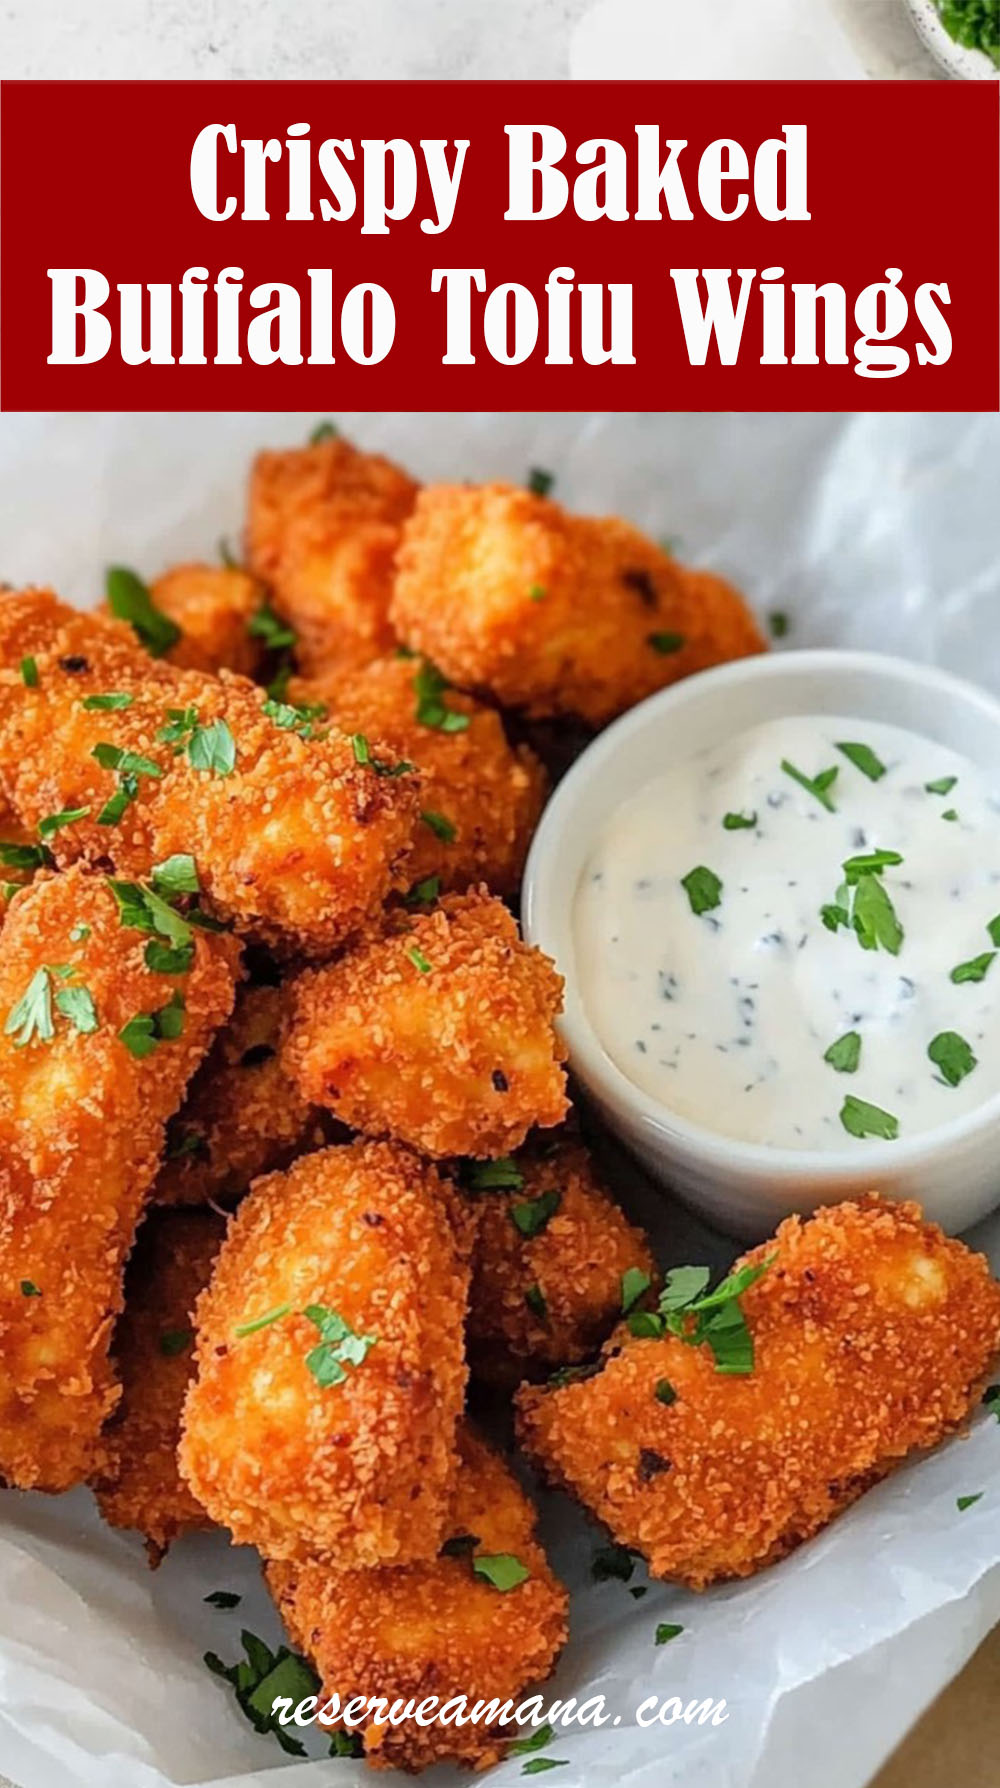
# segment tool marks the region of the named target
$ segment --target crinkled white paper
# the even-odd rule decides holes
[[[575,1589],[571,1640],[552,1693],[607,1696],[608,1725],[557,1734],[545,1754],[568,1760],[555,1781],[575,1788],[861,1788],[911,1722],[1000,1617],[1000,1424],[980,1414],[971,1434],[882,1484],[811,1544],[750,1582],[695,1596],[659,1585],[636,1601],[623,1583],[589,1581],[596,1530],[559,1498],[546,1499],[543,1522],[556,1564]],[[587,510],[620,512],[740,581],[762,612],[780,608],[792,618],[786,645],[868,646],[930,659],[1000,690],[1000,597],[995,482],[1000,436],[998,417],[646,416],[445,415],[341,416],[341,425],[362,444],[399,456],[422,478],[522,478],[533,464],[555,471],[558,496]],[[200,1658],[207,1647],[235,1660],[242,1624],[276,1640],[278,1631],[251,1554],[210,1535],[180,1542],[157,1574],[148,1573],[140,1541],[100,1527],[87,1491],[56,1499],[0,1491],[0,1769],[26,1788],[166,1788],[167,1784],[244,1788],[310,1788],[321,1783],[353,1788],[367,1776],[356,1761],[288,1762],[270,1739],[256,1737]],[[0,484],[5,496],[0,578],[51,582],[79,603],[95,600],[106,561],[130,563],[149,575],[176,558],[214,555],[219,537],[239,531],[244,467],[255,444],[301,441],[316,416],[0,417]],[[613,1155],[613,1173],[658,1237],[666,1262],[725,1254]],[[633,1710],[652,1696],[726,1700],[724,1725],[637,1728]],[[237,1611],[211,1610],[202,1597],[219,1587],[244,1593]],[[662,1620],[682,1623],[682,1637],[657,1649],[653,1629]],[[499,1788],[521,1776],[517,1758],[494,1773]],[[982,1227],[1000,1265],[1000,1219]],[[960,1514],[955,1499],[982,1491],[982,1500]],[[459,1778],[444,1768],[431,1778],[443,1788]]]

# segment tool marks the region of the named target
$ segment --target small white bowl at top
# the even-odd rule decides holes
[[[573,1071],[606,1121],[650,1172],[715,1225],[742,1238],[761,1239],[786,1215],[873,1191],[919,1200],[929,1218],[956,1234],[1000,1204],[1000,1096],[932,1131],[872,1149],[859,1141],[838,1151],[790,1150],[734,1140],[680,1117],[632,1084],[606,1053],[582,1006],[571,917],[576,887],[598,835],[618,806],[654,776],[752,726],[784,717],[828,714],[899,725],[963,754],[987,772],[1000,773],[1000,703],[974,686],[926,665],[881,655],[830,650],[751,657],[690,678],[635,707],[596,738],[557,787],[535,836],[524,876],[524,935],[554,959],[567,984],[560,1027]]]

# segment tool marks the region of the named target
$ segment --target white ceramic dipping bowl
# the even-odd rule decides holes
[[[558,787],[536,833],[525,873],[524,934],[554,959],[566,982],[565,1009],[560,1024],[573,1071],[607,1122],[650,1172],[713,1224],[742,1238],[761,1239],[786,1215],[874,1190],[919,1200],[928,1216],[955,1234],[1000,1204],[1000,1095],[937,1129],[873,1148],[858,1140],[838,1151],[785,1150],[725,1137],[679,1116],[632,1084],[604,1051],[580,1000],[572,921],[574,892],[597,835],[620,804],[662,771],[757,724],[785,717],[829,714],[900,725],[963,754],[1000,781],[1000,703],[974,686],[925,665],[881,655],[830,650],[793,652],[745,659],[685,680],[635,708],[596,737]]]

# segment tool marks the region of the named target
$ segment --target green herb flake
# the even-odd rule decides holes
[[[855,887],[851,921],[861,947],[870,950],[881,948],[894,955],[899,953],[904,937],[904,931],[890,898],[877,875],[865,875]]]
[[[408,959],[423,976],[432,972],[432,964],[424,953],[416,946],[410,946],[406,952]]]
[[[287,1302],[270,1309],[258,1317],[235,1327],[234,1333],[237,1338],[243,1338],[261,1330],[290,1313],[292,1306]]]
[[[432,905],[439,898],[441,887],[441,879],[438,874],[424,878],[412,885],[405,897],[405,905],[412,910],[426,908]]]
[[[946,797],[957,784],[958,776],[946,776],[937,780],[927,782],[924,786],[925,792]]]
[[[252,637],[261,641],[266,649],[278,651],[295,645],[297,638],[295,630],[279,617],[265,600],[246,623],[247,633]]]
[[[901,866],[905,860],[899,852],[887,849],[879,849],[872,852],[854,856],[844,861],[842,867],[848,886],[857,886],[866,876],[880,876],[885,868]]]
[[[840,741],[836,741],[835,746],[859,771],[872,781],[879,781],[886,773],[886,766],[872,749],[863,743]]]
[[[88,924],[82,923],[77,923],[71,929],[69,934],[70,940],[76,942],[85,941],[91,936],[91,928]]]
[[[790,621],[787,613],[779,610],[772,610],[767,617],[769,630],[773,639],[780,639],[786,637],[790,629]]]
[[[156,933],[165,938],[176,949],[190,943],[192,938],[191,924],[152,888],[107,877],[107,882],[118,907],[121,926],[147,933]]]
[[[0,842],[0,864],[11,869],[30,871],[40,867],[51,865],[52,860],[51,855],[44,847],[10,842]]]
[[[321,1685],[318,1678],[305,1658],[283,1646],[273,1654],[268,1644],[245,1629],[240,1636],[246,1659],[231,1666],[225,1665],[213,1651],[204,1653],[205,1666],[215,1675],[226,1681],[233,1690],[240,1709],[256,1732],[272,1736],[286,1753],[299,1757],[305,1757],[304,1746],[281,1726],[273,1703],[278,1699],[288,1699],[295,1705],[318,1694]]]
[[[20,668],[21,677],[25,686],[31,688],[38,688],[39,678],[37,663],[33,656],[27,655],[21,659]]]
[[[39,1287],[31,1280],[23,1278],[20,1282],[20,1289],[23,1296],[29,1298],[34,1298],[41,1297],[42,1294]]]
[[[686,642],[684,636],[675,632],[667,631],[654,631],[646,636],[646,642],[656,653],[666,656],[674,655],[682,650]]]
[[[478,1192],[501,1190],[521,1189],[524,1184],[524,1177],[512,1157],[503,1157],[472,1164],[467,1173],[467,1183],[469,1191]]]
[[[41,1041],[50,1041],[54,1035],[50,976],[47,968],[39,967],[33,975],[24,994],[9,1011],[3,1034],[14,1037],[14,1047],[23,1048],[36,1037]]]
[[[446,733],[455,733],[467,730],[470,723],[469,716],[449,707],[443,699],[445,694],[451,687],[440,671],[428,660],[424,660],[413,679],[413,686],[416,696],[416,717],[419,724]]]
[[[964,1512],[969,1508],[973,1506],[981,1500],[984,1493],[980,1492],[956,1497],[956,1506],[959,1512]]]
[[[106,592],[109,606],[114,616],[129,623],[143,645],[153,657],[161,657],[182,638],[181,629],[155,605],[148,587],[133,571],[123,567],[109,567],[106,576]]]
[[[328,729],[317,729],[317,723],[327,719],[328,711],[325,704],[293,704],[273,699],[269,696],[262,705],[262,711],[279,729],[294,732],[307,741],[327,736]]]
[[[356,1333],[338,1312],[323,1305],[308,1305],[302,1313],[319,1329],[320,1341],[306,1356],[305,1364],[318,1386],[324,1389],[334,1387],[344,1382],[349,1372],[360,1365],[377,1341],[375,1336]]]
[[[710,1275],[707,1267],[679,1267],[668,1272],[656,1312],[634,1311],[626,1318],[631,1333],[639,1338],[659,1338],[669,1332],[691,1345],[709,1345],[718,1372],[729,1375],[746,1375],[754,1369],[754,1343],[740,1304],[741,1295],[771,1267],[773,1255],[758,1264],[748,1265],[726,1276],[714,1290],[706,1291]]]
[[[968,1042],[959,1034],[953,1031],[944,1031],[935,1036],[927,1047],[927,1054],[932,1063],[938,1068],[941,1079],[951,1087],[957,1086],[977,1065],[977,1059]]]
[[[857,1138],[873,1137],[885,1140],[897,1140],[899,1133],[899,1122],[896,1117],[879,1107],[849,1094],[845,1099],[839,1115],[842,1125],[848,1133]]]
[[[524,1776],[543,1773],[555,1768],[566,1766],[568,1760],[562,1760],[545,1757],[536,1757],[524,1763],[521,1773]]]
[[[162,778],[164,772],[159,764],[145,756],[107,742],[101,742],[94,746],[90,754],[103,768],[115,771],[123,775],[145,776],[156,779]]]
[[[663,1378],[657,1382],[654,1393],[656,1400],[663,1405],[668,1407],[677,1401],[677,1392],[669,1380]]]
[[[192,767],[219,777],[227,777],[234,771],[236,759],[236,745],[228,725],[224,719],[217,719],[206,725],[195,727],[187,746],[187,757]]]
[[[513,1204],[510,1209],[511,1220],[522,1236],[530,1239],[542,1233],[561,1206],[562,1196],[559,1190],[551,1189],[543,1192],[536,1198]]]
[[[837,765],[826,769],[811,778],[786,759],[781,759],[781,770],[796,782],[830,813],[837,811],[829,793],[839,774]]]
[[[60,987],[54,994],[56,1010],[69,1021],[80,1034],[93,1034],[98,1028],[98,1020],[94,1000],[89,990],[84,985]]]
[[[165,1357],[176,1357],[189,1350],[194,1338],[193,1331],[189,1328],[164,1331],[159,1337],[159,1351]]]
[[[175,853],[151,869],[151,880],[153,889],[167,900],[186,894],[200,892],[200,884],[194,857],[186,853]]]
[[[86,711],[120,711],[128,709],[133,703],[134,698],[131,694],[113,692],[88,696],[82,701],[82,708]]]
[[[528,590],[528,596],[531,601],[535,603],[544,601],[547,595],[546,587],[536,582],[529,585]]]
[[[951,808],[940,814],[943,821],[955,823],[959,820],[959,815],[957,809]]]
[[[420,815],[421,821],[443,842],[450,843],[454,841],[457,835],[457,829],[452,821],[442,814],[433,810],[423,810]]]
[[[216,1590],[203,1597],[203,1603],[219,1609],[227,1610],[234,1608],[240,1604],[242,1597],[238,1593],[221,1590]]]
[[[623,1314],[627,1314],[636,1304],[649,1288],[651,1283],[650,1276],[635,1266],[628,1268],[621,1276],[621,1308]]]
[[[88,816],[92,810],[88,805],[80,808],[62,810],[44,817],[40,820],[37,828],[40,836],[46,838],[58,831]]]
[[[686,891],[692,913],[700,916],[715,909],[720,905],[723,884],[719,877],[709,868],[702,864],[692,869],[681,881],[681,885]]]
[[[850,1073],[856,1072],[859,1064],[861,1052],[861,1036],[856,1030],[845,1034],[832,1043],[824,1053],[823,1060],[839,1072]]]
[[[530,1577],[530,1570],[514,1555],[502,1553],[500,1554],[478,1554],[473,1558],[472,1567],[475,1574],[482,1577],[501,1593],[508,1593]]]
[[[550,1724],[543,1724],[531,1737],[510,1742],[507,1755],[520,1755],[536,1752],[543,1749],[551,1740],[553,1736],[553,1729]]]
[[[167,1004],[155,1011],[135,1014],[118,1033],[119,1039],[136,1059],[142,1060],[151,1055],[162,1042],[175,1040],[183,1034],[185,1011],[183,997],[179,992],[175,992]]]
[[[548,1315],[548,1308],[546,1299],[539,1285],[535,1283],[528,1287],[525,1293],[525,1304],[538,1319],[543,1322],[547,1321]]]
[[[151,972],[172,975],[188,973],[194,958],[194,942],[175,947],[152,938],[145,946],[144,955],[145,965]]]
[[[555,480],[555,475],[550,471],[537,467],[532,467],[529,472],[527,487],[531,494],[541,497],[547,497],[552,490]]]
[[[996,956],[997,951],[989,951],[956,966],[950,973],[950,981],[957,985],[967,983],[978,983],[984,980]]]
[[[759,821],[756,811],[747,816],[741,812],[728,812],[724,815],[722,823],[724,831],[733,831],[747,829],[754,829]]]
[[[323,420],[314,427],[308,438],[308,445],[313,446],[339,438],[339,429],[331,420]]]
[[[670,1642],[679,1636],[684,1630],[684,1626],[676,1623],[659,1623],[655,1631],[655,1644],[659,1646]]]

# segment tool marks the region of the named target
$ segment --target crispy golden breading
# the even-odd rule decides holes
[[[447,896],[427,914],[391,916],[381,933],[361,943],[335,963],[303,974],[295,986],[287,1046],[290,1069],[303,1094],[364,1134],[393,1136],[434,1157],[501,1155],[520,1146],[531,1127],[556,1125],[566,1113],[564,1049],[553,1027],[561,1005],[562,980],[546,956],[521,942],[515,922],[501,902],[482,889]]]
[[[324,956],[372,915],[393,888],[409,885],[405,867],[420,800],[417,777],[382,775],[357,761],[349,740],[332,729],[327,738],[303,737],[264,712],[264,692],[226,672],[216,678],[153,661],[121,623],[72,610],[42,590],[0,597],[0,785],[23,824],[33,827],[58,810],[88,808],[87,814],[53,834],[48,844],[59,865],[80,859],[107,864],[124,877],[144,877],[155,863],[175,853],[193,853],[203,891],[219,915],[284,952]],[[99,745],[129,751],[144,761],[131,765],[133,798],[112,824],[100,816],[130,767],[103,767],[92,755]],[[38,687],[26,688],[17,667],[26,651],[38,662]],[[197,731],[199,745],[220,751],[203,769],[189,759]],[[87,700],[126,695],[128,707],[90,710]]]
[[[631,1224],[601,1184],[587,1150],[577,1142],[560,1138],[552,1144],[530,1144],[512,1163],[523,1180],[519,1187],[472,1193],[472,1206],[476,1221],[469,1323],[470,1363],[475,1376],[505,1386],[585,1360],[595,1352],[622,1316],[622,1277],[632,1267],[652,1280],[656,1270],[646,1237]]]
[[[717,1371],[708,1345],[693,1346],[676,1337],[637,1339],[624,1327],[613,1336],[600,1374],[556,1388],[524,1388],[518,1395],[521,1441],[551,1479],[573,1493],[607,1525],[618,1542],[643,1552],[653,1573],[700,1589],[717,1580],[750,1575],[809,1538],[912,1451],[930,1448],[965,1421],[977,1401],[1000,1342],[1000,1291],[985,1260],[922,1219],[919,1207],[865,1198],[782,1223],[774,1240],[744,1256],[743,1265],[774,1261],[741,1300],[757,1354],[749,1376],[728,1376]]]
[[[518,1704],[527,1688],[547,1678],[566,1639],[568,1598],[534,1536],[534,1509],[501,1459],[464,1425],[460,1430],[461,1461],[446,1536],[457,1543],[456,1554],[401,1568],[337,1573],[336,1562],[268,1563],[265,1574],[292,1642],[312,1658],[322,1683],[321,1704],[338,1695],[341,1707],[353,1697],[385,1697],[387,1704],[467,1696],[470,1709],[479,1701]],[[449,1758],[479,1767],[499,1760],[522,1729],[494,1721],[422,1725],[410,1717],[396,1725],[374,1722],[363,1729],[366,1759],[374,1765],[415,1771]],[[514,1557],[530,1572],[527,1578],[504,1592],[473,1568],[476,1555]]]
[[[14,900],[4,925],[0,983],[0,1473],[11,1484],[59,1491],[86,1476],[100,1426],[119,1398],[107,1351],[114,1319],[122,1305],[122,1269],[157,1169],[166,1120],[180,1103],[188,1080],[233,1004],[236,947],[230,937],[198,933],[191,970],[181,975],[154,974],[144,963],[146,935],[122,924],[113,895],[103,879],[76,868],[38,881]],[[171,1008],[170,1032],[140,1059],[118,1034],[138,1015],[159,1012]]]
[[[684,575],[670,556],[624,520],[574,517],[550,500],[515,487],[495,484],[484,486],[432,486],[422,492],[403,533],[390,618],[402,640],[430,657],[451,681],[536,717],[573,714],[599,725],[660,688],[706,666],[762,650],[765,642],[742,598],[719,580]]]
[[[542,765],[528,746],[511,746],[497,712],[461,693],[444,690],[438,698],[419,693],[433,685],[433,673],[420,663],[395,657],[378,659],[352,674],[336,673],[315,680],[293,679],[288,690],[289,701],[324,705],[342,731],[387,745],[398,758],[415,763],[422,776],[422,811],[429,816],[418,825],[409,872],[414,883],[438,875],[443,890],[463,891],[479,881],[501,896],[516,894],[530,842],[544,803],[547,781]],[[426,724],[419,713],[434,715],[437,724]]]
[[[261,608],[265,594],[258,580],[242,568],[217,564],[186,563],[168,569],[153,582],[150,592],[154,605],[181,629],[182,638],[165,654],[173,664],[183,668],[211,672],[225,668],[251,678],[260,670],[264,656],[262,641],[249,631],[251,621]]]
[[[91,1480],[102,1516],[111,1526],[137,1530],[145,1536],[151,1564],[156,1566],[172,1541],[182,1532],[213,1525],[179,1475],[177,1456],[182,1407],[193,1367],[193,1308],[206,1283],[225,1232],[225,1221],[209,1211],[153,1213],[142,1226],[125,1278],[125,1307],[115,1329],[112,1352],[122,1385],[121,1401],[101,1439],[98,1466]]]
[[[272,986],[248,986],[238,991],[234,1011],[193,1080],[185,1103],[168,1126],[165,1158],[152,1194],[156,1204],[201,1205],[211,1201],[229,1202],[240,1196],[256,1176],[288,1166],[296,1155],[329,1141],[330,1120],[301,1096],[278,1047],[288,1002],[285,989]]]
[[[246,544],[250,568],[272,587],[275,607],[297,631],[296,655],[300,670],[307,675],[321,674],[336,662],[360,664],[389,650],[395,641],[388,615],[399,526],[412,509],[418,486],[405,472],[380,456],[363,453],[338,437],[299,449],[260,453],[254,462],[249,489]]]
[[[397,1145],[357,1143],[305,1156],[284,1173],[258,1180],[233,1219],[210,1285],[197,1304],[197,1376],[188,1394],[179,1463],[190,1488],[217,1522],[270,1556],[300,1558],[330,1551],[343,1567],[405,1562],[435,1554],[442,1536],[455,1469],[455,1430],[467,1382],[463,1347],[469,1268],[451,1225],[449,1193],[431,1166]],[[349,1342],[337,1346],[337,1321],[348,1324]]]

